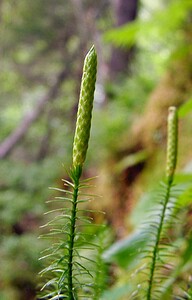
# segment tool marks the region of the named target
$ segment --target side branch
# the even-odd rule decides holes
[[[63,69],[58,75],[56,81],[46,94],[39,102],[35,108],[25,116],[19,126],[0,144],[0,159],[2,159],[7,156],[26,134],[31,125],[34,123],[45,109],[46,104],[51,101],[56,99],[57,96],[60,88],[64,80],[67,75],[66,69]]]

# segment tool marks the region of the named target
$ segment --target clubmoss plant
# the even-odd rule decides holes
[[[191,196],[191,176],[180,184],[175,174],[177,157],[178,124],[177,109],[174,107],[170,107],[168,112],[167,133],[167,156],[165,178],[160,184],[159,188],[148,194],[150,202],[145,200],[147,204],[150,203],[151,209],[147,214],[147,218],[131,235],[124,239],[115,243],[108,249],[104,253],[103,257],[107,263],[115,262],[121,267],[127,269],[127,283],[106,292],[102,299],[109,299],[122,300],[126,299],[133,300],[157,300],[190,299],[191,286],[185,278],[181,280],[184,267],[189,268],[190,264],[188,264],[191,257],[191,235],[184,237],[183,232],[179,234],[179,240],[177,230],[180,231],[182,227],[180,219],[185,213],[183,209],[185,204],[181,205],[182,197],[185,197],[186,190],[190,189],[190,198]],[[182,237],[184,242],[183,249],[178,247]],[[141,211],[139,210],[139,217],[141,217]],[[114,293],[117,298],[112,298]]]
[[[82,188],[87,188],[86,181],[80,181],[83,165],[86,158],[90,133],[92,112],[96,78],[97,66],[97,57],[94,45],[88,53],[85,59],[84,63],[79,102],[77,117],[76,128],[73,146],[73,164],[69,173],[71,181],[63,180],[67,189],[55,189],[66,195],[63,197],[57,197],[57,199],[66,205],[50,213],[56,213],[55,218],[46,225],[51,226],[50,232],[43,237],[51,236],[55,239],[51,247],[46,250],[42,258],[48,260],[48,266],[40,274],[46,274],[48,279],[42,290],[44,292],[43,299],[64,299],[75,300],[83,296],[85,289],[87,294],[86,299],[90,299],[93,287],[89,286],[89,282],[85,279],[92,276],[91,271],[86,268],[86,261],[92,261],[87,257],[83,257],[78,250],[84,247],[89,248],[93,247],[95,251],[95,245],[85,241],[85,237],[77,227],[83,224],[90,224],[90,218],[81,215],[79,207],[80,203],[87,200],[86,195],[81,193]],[[84,198],[80,195],[82,194]]]
[[[83,73],[81,85],[79,103],[77,116],[76,129],[74,138],[73,149],[73,164],[71,172],[71,178],[73,181],[73,196],[71,216],[70,232],[69,236],[68,269],[68,279],[69,295],[69,299],[75,299],[73,293],[74,289],[73,282],[73,267],[74,245],[76,222],[77,206],[78,200],[78,196],[80,185],[80,179],[84,162],[86,158],[86,156],[90,134],[91,122],[93,105],[95,85],[96,80],[97,66],[97,57],[96,52],[94,46],[92,46],[85,59],[83,70]]]
[[[171,200],[171,191],[172,183],[174,178],[174,174],[176,166],[177,152],[177,146],[178,124],[177,111],[176,107],[170,107],[168,115],[168,127],[167,131],[168,135],[167,140],[167,151],[166,174],[166,179],[164,183],[162,183],[162,198],[160,203],[161,205],[160,211],[158,211],[157,217],[153,225],[154,231],[153,230],[154,237],[151,254],[149,256],[151,257],[151,261],[149,269],[150,270],[149,274],[148,285],[146,295],[146,299],[149,300],[154,299],[158,299],[158,291],[160,290],[159,281],[159,276],[157,275],[161,267],[165,267],[164,262],[162,257],[161,259],[161,253],[163,257],[161,249],[165,250],[166,244],[162,248],[161,240],[163,236],[164,232],[164,228],[167,224],[166,223],[166,219],[167,215],[171,213],[170,209],[169,204]],[[166,250],[163,255],[166,255]]]

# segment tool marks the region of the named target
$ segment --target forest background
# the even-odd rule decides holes
[[[177,169],[192,173],[191,105],[192,93],[192,33],[191,14],[192,4],[190,0],[156,0],[100,0],[96,1],[84,0],[41,0],[35,1],[21,0],[17,1],[0,0],[1,19],[0,36],[1,41],[0,58],[1,69],[0,76],[0,111],[0,155],[1,159],[0,178],[0,222],[1,226],[0,249],[1,264],[0,273],[0,300],[34,299],[38,282],[38,273],[42,268],[42,263],[38,259],[41,251],[45,246],[45,241],[37,239],[40,233],[39,227],[44,223],[44,213],[50,208],[46,201],[53,198],[55,194],[47,188],[51,186],[61,186],[61,178],[67,178],[64,166],[69,169],[71,162],[71,155],[81,75],[84,56],[93,43],[96,47],[98,55],[98,72],[89,152],[83,176],[88,177],[99,175],[96,179],[94,193],[103,197],[93,201],[91,208],[102,210],[106,213],[104,221],[98,214],[93,216],[95,223],[106,222],[110,230],[110,243],[120,240],[130,235],[142,218],[143,211],[148,204],[143,201],[164,174],[166,139],[166,129],[167,109],[170,105],[183,106],[179,137],[180,145]],[[112,287],[114,282],[121,283],[126,279],[121,260],[118,256],[112,259],[111,276],[108,288]],[[188,203],[189,208],[186,220],[186,229],[191,226],[191,202]]]

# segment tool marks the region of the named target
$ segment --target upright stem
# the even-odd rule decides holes
[[[79,187],[79,182],[80,176],[76,176],[78,177],[74,178],[74,183],[73,198],[71,214],[71,219],[69,241],[69,247],[68,254],[69,252],[68,265],[68,284],[69,300],[75,300],[74,295],[75,292],[73,284],[73,259],[74,245],[75,231],[76,221],[77,207],[77,203]]]
[[[150,271],[150,275],[146,298],[147,300],[151,300],[153,286],[154,282],[154,278],[156,267],[157,258],[160,240],[163,226],[167,207],[169,200],[170,196],[170,192],[172,184],[174,178],[174,174],[176,166],[177,156],[177,151],[178,129],[178,120],[177,111],[176,107],[169,107],[168,122],[167,130],[168,134],[167,148],[167,152],[166,175],[166,191],[165,198],[162,211],[160,217],[160,222],[158,226],[157,231],[156,239],[154,247],[152,254],[152,261]]]
[[[153,284],[154,282],[154,278],[156,266],[158,251],[160,240],[161,235],[164,222],[167,205],[169,201],[170,193],[171,188],[172,180],[167,182],[167,188],[165,197],[165,201],[163,207],[162,213],[161,213],[159,226],[157,230],[157,233],[156,240],[152,255],[152,261],[150,271],[150,275],[146,299],[149,300],[151,300]]]

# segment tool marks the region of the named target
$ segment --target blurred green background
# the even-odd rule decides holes
[[[191,105],[192,89],[192,2],[188,0],[93,0],[0,0],[0,66],[0,159],[0,257],[1,261],[0,274],[0,300],[34,300],[39,280],[37,273],[43,268],[39,260],[40,252],[46,246],[44,241],[38,239],[41,230],[39,228],[45,221],[44,213],[50,208],[46,201],[55,197],[49,186],[62,186],[61,178],[67,177],[65,169],[71,166],[71,154],[83,60],[87,51],[94,44],[98,54],[98,70],[90,145],[83,176],[88,177],[99,175],[94,193],[103,195],[102,201],[96,200],[92,206],[106,212],[106,221],[111,230],[114,241],[123,238],[133,231],[141,215],[142,208],[134,209],[164,174],[166,139],[166,128],[167,108],[171,105],[182,106],[179,137],[178,170],[192,171]],[[120,282],[126,280],[124,271],[113,271],[113,277]],[[186,221],[186,229],[192,224],[191,215],[191,202],[189,201],[188,217]]]

